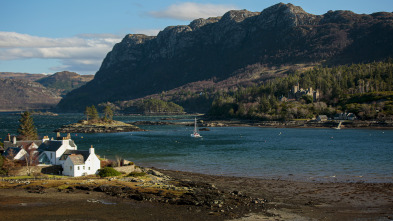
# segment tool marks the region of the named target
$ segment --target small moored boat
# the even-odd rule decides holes
[[[198,138],[202,137],[199,133],[199,131],[197,125],[197,121],[195,117],[194,129],[193,134],[192,132],[191,137]]]

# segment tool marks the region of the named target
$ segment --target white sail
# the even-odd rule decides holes
[[[202,137],[199,133],[199,131],[197,125],[197,121],[195,117],[194,128],[193,134],[191,134],[191,137],[196,137],[194,138]]]

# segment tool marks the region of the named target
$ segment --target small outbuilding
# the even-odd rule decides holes
[[[328,117],[325,115],[318,115],[317,119],[315,119],[319,122],[323,122],[328,120]]]

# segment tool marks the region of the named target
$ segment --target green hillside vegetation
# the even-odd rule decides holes
[[[208,115],[215,117],[269,120],[285,120],[311,118],[321,114],[332,116],[337,113],[345,111],[354,113],[360,118],[366,120],[374,119],[383,120],[391,120],[393,115],[393,60],[390,59],[384,62],[376,62],[365,64],[359,64],[345,65],[334,67],[317,67],[308,71],[296,72],[285,77],[275,79],[266,81],[261,85],[242,88],[238,90],[220,94],[213,102]],[[320,90],[320,99],[313,101],[311,97],[306,96],[294,101],[278,101],[283,96],[287,96],[293,86],[298,83],[303,88],[311,88]]]
[[[168,102],[157,99],[147,99],[149,100],[144,100],[137,103],[136,105],[140,112],[147,113],[183,113],[184,111],[183,107],[180,106],[172,102]]]

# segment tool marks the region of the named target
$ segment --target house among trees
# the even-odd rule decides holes
[[[12,136],[9,134],[7,135],[7,139],[8,140],[4,141],[4,151],[3,156],[13,160],[23,160],[25,159],[25,155],[29,156],[30,155],[37,155],[38,153],[37,151],[38,147],[42,142],[42,140],[30,140],[17,141],[17,140],[16,136]]]
[[[317,119],[315,119],[319,122],[323,122],[328,120],[328,117],[325,115],[318,115]]]
[[[355,115],[356,114],[351,113],[347,113],[346,112],[338,114],[337,113],[334,117],[334,120],[355,120],[357,119]]]
[[[288,94],[288,99],[295,99],[297,100],[303,97],[304,96],[311,96],[313,99],[313,101],[317,101],[319,99],[320,95],[320,93],[318,89],[317,90],[313,90],[313,88],[311,87],[307,89],[304,89],[299,87],[299,83],[297,83],[297,84],[293,86],[291,90]]]
[[[24,160],[29,156],[30,160],[34,156],[35,160],[38,165],[61,165],[63,169],[63,175],[72,176],[76,177],[77,176],[96,174],[100,167],[100,161],[96,155],[93,146],[88,150],[77,150],[77,147],[75,143],[71,138],[70,133],[65,137],[61,137],[59,132],[56,139],[50,139],[47,135],[41,140],[31,140],[17,141],[17,137],[8,135],[7,140],[3,142],[5,151],[3,155],[14,160]]]

